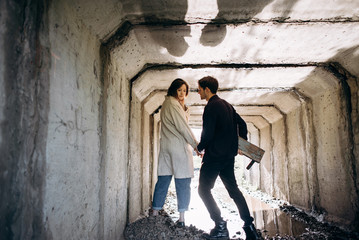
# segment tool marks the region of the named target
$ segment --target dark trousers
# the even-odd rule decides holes
[[[212,220],[216,223],[222,221],[221,212],[216,203],[211,193],[211,189],[213,189],[216,180],[218,176],[220,177],[231,198],[233,199],[238,209],[241,218],[244,222],[245,226],[249,225],[253,222],[253,218],[250,215],[247,203],[242,193],[239,189],[235,179],[234,170],[234,158],[230,159],[223,159],[223,162],[212,162],[208,161],[203,163],[201,167],[200,172],[198,192],[208,211]]]

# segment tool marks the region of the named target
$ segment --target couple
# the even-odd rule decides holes
[[[198,192],[210,215],[211,219],[215,222],[215,226],[210,233],[203,236],[208,239],[230,239],[226,223],[221,217],[221,213],[211,193],[218,175],[220,177],[230,196],[234,201],[244,222],[243,228],[246,233],[246,239],[261,239],[256,230],[245,199],[237,185],[234,173],[234,159],[238,152],[238,135],[247,140],[247,125],[230,104],[217,96],[218,82],[215,78],[208,76],[198,80],[198,92],[201,98],[208,102],[203,112],[203,126],[200,143],[198,144],[188,124],[188,109],[184,102],[189,90],[188,84],[183,79],[175,79],[169,88],[161,109],[161,130],[160,151],[158,159],[158,178],[155,188],[152,207],[153,215],[158,215],[164,204],[170,182],[174,175],[178,205],[179,219],[176,224],[181,227],[185,226],[184,220],[184,213],[188,208],[190,200],[190,187],[191,179],[194,175],[192,152],[191,146],[202,159],[199,180]]]

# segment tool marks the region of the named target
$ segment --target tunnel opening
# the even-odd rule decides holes
[[[128,180],[128,221],[133,222],[142,214],[147,215],[156,179],[156,161],[158,153],[160,121],[159,116],[160,106],[170,81],[178,77],[185,79],[190,84],[191,92],[187,100],[191,111],[190,124],[194,127],[201,127],[201,117],[205,103],[199,100],[194,92],[199,78],[205,75],[214,75],[220,82],[219,95],[234,105],[249,125],[250,140],[267,151],[261,164],[255,167],[249,172],[243,172],[243,177],[256,188],[274,197],[285,201],[310,213],[320,215],[330,221],[348,226],[348,222],[355,222],[357,217],[351,210],[356,204],[356,189],[355,170],[350,176],[341,174],[351,163],[351,167],[356,167],[355,158],[347,159],[340,156],[350,156],[353,148],[345,149],[338,142],[354,146],[354,141],[347,138],[354,129],[350,127],[352,121],[348,115],[349,111],[344,111],[352,101],[356,102],[356,96],[343,99],[343,81],[331,69],[335,64],[331,62],[326,63],[272,64],[261,63],[227,64],[216,63],[212,64],[188,64],[185,54],[181,63],[162,62],[161,58],[171,53],[161,50],[164,46],[159,46],[160,55],[153,57],[149,43],[149,39],[159,40],[159,36],[169,36],[161,26],[155,25],[125,27],[128,34],[116,40],[117,45],[111,45],[111,63],[114,75],[118,77],[121,68],[126,68],[133,76],[126,87],[130,93],[128,127],[129,156]],[[170,27],[176,34],[171,33],[170,38],[182,37],[187,34],[182,31],[187,28],[196,29],[198,25],[192,24],[187,26],[177,25]],[[346,197],[340,199],[342,208],[338,210],[337,206],[339,199],[331,197],[338,194]],[[350,91],[355,93],[356,83],[344,85],[354,87]],[[136,61],[130,67],[128,55]],[[354,78],[346,78],[346,81],[355,82]],[[152,57],[144,61],[143,55]],[[113,76],[107,76],[113,83]],[[201,45],[195,45],[188,48],[194,48]],[[120,82],[127,81],[121,77]]]
[[[305,76],[298,81],[284,86],[264,87],[257,88],[253,86],[240,87],[241,83],[231,83],[239,86],[220,89],[218,94],[231,101],[242,115],[248,124],[250,141],[254,142],[260,146],[266,148],[270,154],[264,162],[249,172],[242,172],[239,178],[243,178],[251,182],[253,188],[261,190],[283,201],[287,201],[311,214],[333,220],[333,216],[328,216],[317,196],[321,194],[320,183],[317,179],[318,169],[318,157],[325,159],[329,157],[318,156],[315,149],[320,145],[331,141],[327,138],[332,137],[333,124],[342,121],[337,112],[339,103],[347,106],[347,99],[343,100],[340,80],[324,67],[313,66],[305,67]],[[256,224],[266,230],[269,235],[283,234],[296,235],[303,234],[309,226],[288,217],[279,210],[273,209],[266,211],[261,211],[254,207],[259,213],[253,213],[256,217]],[[148,87],[156,90],[150,92],[136,82],[133,86],[134,90],[149,96],[144,101],[144,108],[150,108],[149,113],[155,109],[154,115],[158,115],[159,107],[153,103],[161,104],[161,99],[166,93],[164,79],[156,77],[156,81],[160,82],[162,90],[156,89],[151,83]],[[204,104],[193,98],[195,90],[191,90],[192,96],[188,97],[192,117],[191,121],[192,127],[196,127],[200,131]],[[191,71],[195,72],[197,69],[188,68],[184,69],[180,66],[180,70],[169,70],[169,75],[182,76],[179,72],[191,79],[185,72]],[[156,71],[151,68],[145,75],[150,82]],[[204,222],[201,218],[202,228],[207,229],[213,224],[203,226]],[[223,207],[227,209],[226,203],[230,202],[230,199],[225,199]],[[233,229],[238,229],[238,219],[234,223]],[[173,203],[170,203],[169,211],[174,212]],[[247,99],[237,102],[238,96]],[[315,111],[322,111],[326,112],[320,116]],[[216,76],[218,68],[215,68],[212,73]],[[317,138],[317,131],[324,135]],[[242,71],[243,69],[231,69],[231,71]],[[330,150],[337,142],[334,139]],[[144,81],[141,76],[135,80]],[[342,133],[339,129],[337,133],[340,137]],[[175,193],[170,193],[173,201]],[[196,219],[198,212],[191,217]],[[334,99],[341,99],[335,104]],[[284,145],[274,143],[280,141]],[[231,214],[237,210],[231,209]],[[152,158],[155,162],[156,155]],[[171,82],[170,77],[166,81]],[[322,124],[323,128],[317,126]],[[238,95],[232,93],[236,91]],[[342,110],[346,112],[346,107]],[[298,149],[299,145],[303,149]],[[192,210],[196,211],[195,206]],[[266,76],[271,74],[262,74]]]
[[[255,187],[292,204],[315,214],[326,215],[319,206],[323,203],[317,197],[320,193],[320,184],[316,178],[318,163],[315,149],[325,137],[316,140],[316,133],[314,126],[330,124],[330,128],[317,127],[326,137],[333,129],[332,125],[341,119],[332,117],[338,107],[332,104],[334,99],[341,99],[341,89],[338,79],[321,67],[312,66],[304,67],[305,76],[298,81],[284,86],[271,86],[258,88],[251,86],[242,87],[238,86],[220,89],[219,94],[233,103],[249,125],[251,141],[266,149],[270,153],[266,160],[251,172],[243,173],[245,178],[249,180]],[[146,94],[155,100],[145,100],[144,107],[148,107],[157,112],[158,108],[154,102],[160,103],[166,92],[163,86],[161,90],[155,90],[151,93],[142,87],[138,89],[140,85],[136,82],[133,86],[134,90]],[[201,117],[204,105],[200,103],[192,96],[187,97],[190,105],[193,126],[200,127]],[[171,75],[180,76],[179,71],[190,79],[186,72],[192,71],[194,72],[198,69],[169,70]],[[150,82],[155,72],[152,68],[146,75]],[[315,110],[333,108],[326,111],[321,117]],[[162,86],[166,80],[156,77],[156,81]],[[237,96],[232,92],[237,92],[244,102],[236,102]],[[326,120],[312,119],[314,115]],[[214,69],[212,73],[215,75],[218,69]],[[143,81],[142,76],[135,80]],[[150,83],[149,88],[155,88]],[[275,81],[268,81],[275,85]],[[229,71],[242,71],[237,69]],[[294,71],[300,71],[297,67]],[[155,162],[156,154],[153,159]],[[268,72],[265,76],[270,75]]]

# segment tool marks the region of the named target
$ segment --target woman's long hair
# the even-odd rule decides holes
[[[186,87],[186,96],[188,95],[189,89],[189,84],[188,86],[187,82],[180,78],[178,78],[173,81],[168,89],[167,94],[167,96],[172,96],[177,98],[177,89],[179,89],[184,83]]]

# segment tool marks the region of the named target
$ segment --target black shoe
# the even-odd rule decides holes
[[[246,234],[246,240],[261,240],[262,238],[258,233],[256,228],[255,228],[254,224],[249,224],[251,225],[245,226],[243,228]]]
[[[185,223],[180,221],[176,221],[175,225],[178,227],[182,228],[185,227]]]
[[[227,225],[225,221],[220,221],[222,222],[217,222],[215,228],[212,229],[210,233],[211,234],[204,234],[203,237],[210,240],[228,240],[229,238],[229,233],[227,227]]]

